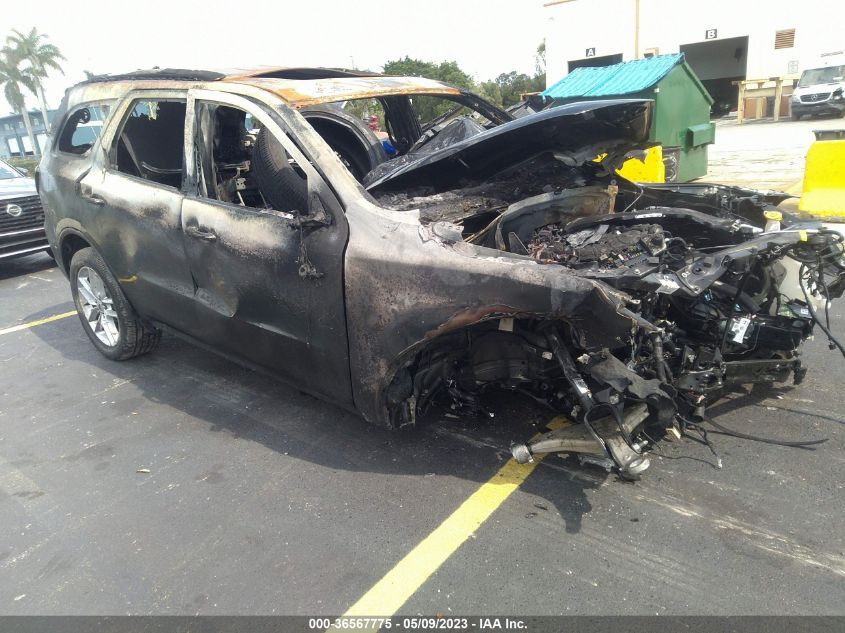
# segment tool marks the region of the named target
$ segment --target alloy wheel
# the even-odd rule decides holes
[[[102,343],[110,347],[117,345],[119,338],[119,324],[113,301],[100,275],[90,267],[84,266],[77,273],[76,283],[78,298],[84,317],[92,331]]]

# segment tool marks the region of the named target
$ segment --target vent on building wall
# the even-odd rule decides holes
[[[795,28],[791,29],[776,31],[774,49],[780,49],[791,48],[794,46],[795,34]]]

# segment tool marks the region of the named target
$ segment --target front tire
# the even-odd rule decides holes
[[[99,254],[91,247],[78,250],[72,258],[69,273],[74,302],[85,332],[100,353],[112,360],[126,360],[152,351],[157,345],[161,336],[160,330],[144,325],[133,310],[118,283]]]

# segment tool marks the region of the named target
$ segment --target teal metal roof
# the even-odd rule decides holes
[[[578,97],[595,97],[616,96],[637,93],[654,86],[676,66],[684,61],[684,53],[677,53],[650,57],[603,67],[581,67],[574,70],[565,77],[544,91],[541,95],[559,99]]]

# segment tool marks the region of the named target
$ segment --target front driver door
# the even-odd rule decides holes
[[[182,206],[183,240],[195,286],[196,337],[229,354],[269,370],[308,391],[350,406],[351,400],[343,289],[343,254],[349,229],[339,203],[318,173],[283,130],[281,118],[266,105],[224,92],[198,90],[189,92],[188,123],[193,131],[193,151],[188,158],[188,192]],[[274,209],[260,192],[254,176],[252,151],[258,126],[275,136],[296,164],[302,187],[301,208]],[[317,215],[325,222],[302,222]]]

